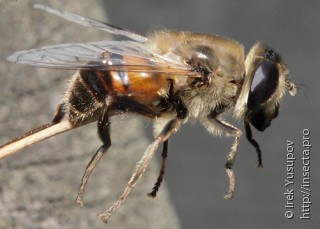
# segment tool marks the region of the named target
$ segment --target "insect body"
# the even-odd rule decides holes
[[[96,21],[70,13],[56,10],[42,5],[35,5],[36,8],[42,9],[68,20],[90,27],[98,28],[107,32],[126,37],[126,40],[93,42],[78,44],[65,44],[18,52],[8,57],[8,61],[50,68],[77,69],[66,93],[51,123],[29,132],[0,147],[0,159],[12,154],[27,146],[62,132],[96,121],[98,125],[98,135],[103,143],[88,165],[82,179],[76,202],[81,205],[86,184],[92,171],[111,145],[109,130],[110,126],[109,117],[125,112],[137,113],[154,121],[154,139],[139,162],[125,190],[118,200],[105,212],[99,215],[104,222],[119,208],[144,172],[160,143],[164,144],[162,155],[163,159],[159,176],[150,196],[155,197],[163,179],[169,137],[184,123],[189,119],[196,119],[212,134],[225,135],[234,137],[234,142],[227,157],[226,170],[229,180],[229,189],[224,198],[231,199],[234,191],[235,179],[232,168],[239,143],[241,134],[240,130],[223,120],[221,116],[228,111],[232,111],[236,118],[244,120],[247,139],[255,148],[258,154],[258,166],[262,166],[261,151],[259,145],[252,137],[250,125],[261,131],[267,128],[277,115],[280,101],[286,89],[294,96],[296,89],[295,84],[289,81],[287,68],[276,51],[259,43],[254,44],[246,58],[243,46],[234,40],[219,36],[165,30],[152,32],[146,37]]]

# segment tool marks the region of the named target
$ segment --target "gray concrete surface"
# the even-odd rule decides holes
[[[227,189],[227,180],[223,170],[226,155],[232,140],[210,136],[197,124],[186,124],[172,139],[169,146],[169,156],[166,176],[171,202],[176,210],[182,229],[195,228],[316,228],[319,223],[319,150],[319,79],[320,1],[314,1],[212,1],[208,0],[192,1],[142,1],[109,0],[102,1],[111,23],[143,34],[151,28],[165,28],[217,34],[233,38],[243,43],[247,51],[255,41],[260,40],[279,50],[289,68],[294,81],[302,84],[297,97],[286,96],[281,104],[279,116],[265,132],[253,132],[263,151],[264,169],[255,169],[256,156],[252,146],[242,139],[235,167],[237,181],[235,198],[228,202],[222,198]],[[103,227],[96,221],[95,212],[104,209],[120,192],[136,159],[127,158],[142,152],[147,143],[135,134],[137,130],[146,132],[151,140],[151,127],[136,120],[122,119],[114,131],[114,148],[101,164],[92,178],[87,194],[87,208],[78,210],[72,203],[83,169],[99,142],[95,137],[95,126],[89,126],[48,141],[9,159],[1,162],[1,216],[13,225],[17,221],[21,229],[24,221],[37,224],[39,228],[55,228],[62,225],[68,229],[83,224],[82,228]],[[53,71],[44,71],[1,61],[0,136],[2,142],[22,132],[47,121],[63,91],[69,74]],[[80,30],[83,34],[69,39],[63,33],[69,33],[76,25],[61,23],[52,30],[47,27],[48,22],[55,23],[60,20],[51,16],[38,26],[33,25],[33,21],[48,17],[42,14],[25,12],[25,4],[18,0],[1,2],[1,59],[14,51],[56,43],[92,39],[89,35],[96,37],[94,31]],[[127,203],[112,220],[116,228],[127,228],[121,224],[127,221],[134,228],[179,228],[174,218],[171,225],[158,225],[166,220],[146,204],[157,205],[168,198],[162,191],[161,199],[155,202],[146,199],[143,194],[149,188],[153,176],[148,172]],[[306,127],[311,133],[311,216],[311,220],[301,220],[302,195],[300,187],[302,180],[302,132]],[[286,140],[295,142],[294,186],[285,188],[286,166]],[[55,6],[99,19],[98,15],[82,4],[72,5],[54,1]],[[294,219],[285,219],[286,189],[294,188]],[[120,147],[134,141],[134,149],[121,152],[123,158],[117,158]],[[134,124],[134,137],[125,136],[123,131],[118,130]],[[150,213],[155,217],[132,216],[133,212]],[[172,210],[158,210],[170,216],[175,215]],[[62,171],[67,180],[61,181],[57,175]],[[122,184],[110,188],[111,181],[118,181]],[[233,123],[242,128],[242,123],[229,118]],[[144,226],[131,224],[141,220],[145,222]],[[31,104],[39,107],[32,109]],[[42,77],[48,73],[51,77]],[[67,76],[61,80],[63,74]],[[156,167],[152,165],[149,170]]]
[[[92,175],[86,190],[83,208],[78,207],[74,202],[85,167],[95,152],[101,144],[96,135],[96,124],[88,125],[31,147],[18,154],[0,162],[0,229],[67,228],[106,228],[105,224],[99,221],[97,214],[107,209],[118,197],[122,192],[137,162],[142,155],[149,142],[144,133],[144,126],[138,118],[131,118],[119,117],[112,120],[112,139],[113,145],[108,154],[102,160]],[[35,0],[21,1],[0,1],[1,62],[0,69],[1,94],[0,99],[0,142],[2,143],[31,129],[51,121],[56,106],[61,98],[74,71],[45,70],[9,63],[4,59],[15,51],[62,43],[91,41],[106,39],[108,35],[93,29],[87,29],[54,16],[32,8],[32,4],[40,2]],[[107,228],[179,228],[179,223],[164,184],[159,194],[159,200],[153,200],[145,195],[150,191],[157,177],[159,166],[154,159],[145,175],[132,193],[123,207],[111,218]],[[57,8],[64,9],[104,21],[106,20],[105,14],[98,1],[84,1],[80,4],[75,1],[40,1],[44,4],[49,4]]]
[[[236,180],[236,192],[233,200],[225,201],[222,197],[227,189],[227,180],[223,170],[226,154],[233,140],[210,136],[202,127],[195,124],[185,125],[172,139],[169,146],[169,155],[166,178],[172,199],[183,229],[208,228],[317,228],[320,222],[318,215],[320,211],[319,157],[320,124],[319,120],[320,106],[319,79],[320,1],[277,0],[261,1],[224,1],[220,0],[178,1],[165,0],[161,1],[132,1],[119,0],[115,1],[104,1],[106,10],[112,9],[109,15],[111,22],[119,26],[143,33],[153,28],[163,27],[178,30],[185,30],[223,35],[235,39],[244,44],[247,51],[258,39],[278,50],[288,65],[293,81],[303,84],[296,97],[285,96],[280,108],[280,115],[265,132],[254,131],[254,135],[263,150],[264,169],[255,169],[256,157],[253,147],[243,137],[235,164]],[[311,166],[312,203],[311,212],[311,220],[300,220],[302,197],[300,187],[302,180],[302,131],[305,127],[310,129],[312,146]],[[295,216],[292,220],[285,219],[285,199],[286,153],[286,139],[294,141],[296,161],[294,168],[294,210]],[[242,123],[228,118],[233,123],[243,129]]]

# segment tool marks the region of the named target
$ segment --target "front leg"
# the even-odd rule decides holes
[[[240,142],[240,138],[242,133],[241,130],[224,121],[220,120],[215,117],[211,116],[209,116],[206,121],[203,122],[203,124],[210,133],[217,134],[225,134],[228,136],[232,136],[234,137],[234,141],[230,151],[227,156],[227,161],[225,165],[225,170],[227,174],[229,181],[229,186],[228,193],[223,197],[226,199],[232,199],[235,188],[235,176],[232,167],[234,163],[237,150]]]
[[[250,144],[253,145],[256,150],[256,151],[258,158],[258,163],[257,168],[259,168],[263,167],[262,160],[262,153],[260,147],[258,143],[255,139],[253,139],[252,133],[249,121],[245,119],[244,122],[245,129],[246,135],[246,137]]]

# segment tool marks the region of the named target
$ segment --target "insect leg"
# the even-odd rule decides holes
[[[61,121],[65,116],[66,114],[65,109],[66,111],[65,104],[64,102],[63,102],[59,104],[57,108],[56,112],[52,121],[52,123],[57,123],[61,122]]]
[[[134,187],[139,179],[142,175],[147,167],[153,156],[160,143],[165,141],[170,137],[172,133],[176,132],[179,127],[181,122],[179,118],[174,118],[168,122],[162,130],[160,134],[156,137],[154,141],[149,145],[140,161],[137,164],[136,168],[129,181],[124,191],[117,201],[113,203],[113,205],[106,211],[100,214],[99,215],[100,220],[101,220],[106,223],[107,223],[108,218],[117,210],[126,199],[127,197]]]
[[[157,198],[157,193],[160,187],[164,177],[166,161],[168,153],[168,139],[164,142],[163,147],[162,153],[161,155],[162,159],[161,164],[159,175],[156,182],[153,187],[151,192],[147,195],[153,198]],[[176,111],[177,118],[182,119],[186,118],[187,114],[187,109],[181,100],[181,98],[175,94],[174,95],[173,88],[173,81],[170,81],[171,85],[170,83],[169,97],[168,99],[170,102],[169,106],[173,105]]]
[[[112,109],[117,112],[130,112],[139,114],[146,117],[151,118],[153,119],[157,117],[158,114],[156,112],[144,105],[129,98],[130,97],[121,96],[113,98],[114,102],[112,105]]]
[[[159,175],[156,182],[153,187],[151,192],[147,194],[149,195],[147,196],[153,197],[151,198],[156,198],[157,197],[157,193],[160,187],[163,180],[163,177],[165,172],[165,168],[166,162],[168,151],[168,138],[163,144],[163,148],[161,156],[162,157],[161,166],[160,170]]]
[[[226,199],[232,199],[235,188],[235,176],[232,167],[234,163],[236,154],[240,140],[240,137],[242,133],[239,129],[224,121],[218,119],[214,117],[209,117],[208,120],[208,124],[206,121],[205,126],[209,132],[213,133],[218,131],[222,131],[228,135],[234,136],[234,141],[230,151],[227,156],[227,161],[225,165],[225,170],[227,174],[229,181],[229,186],[228,193],[223,197]],[[219,128],[217,131],[217,124]]]
[[[84,174],[82,178],[81,183],[78,194],[75,202],[81,206],[83,206],[83,196],[85,189],[87,183],[91,174],[98,163],[102,157],[107,151],[108,149],[111,145],[110,133],[110,129],[109,114],[108,109],[107,107],[101,116],[98,122],[98,134],[103,143],[103,144],[98,150],[92,158],[88,165],[87,166]]]
[[[258,168],[263,167],[262,160],[262,153],[260,147],[258,143],[255,139],[253,139],[251,128],[249,123],[246,119],[244,122],[245,127],[246,135],[247,140],[251,143],[256,150],[258,158],[258,164],[257,166]]]

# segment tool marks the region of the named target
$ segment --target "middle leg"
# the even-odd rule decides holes
[[[151,198],[156,198],[157,197],[157,193],[162,183],[164,174],[165,173],[165,169],[166,161],[168,153],[168,138],[163,144],[163,148],[161,156],[162,158],[161,162],[161,166],[160,170],[159,175],[156,182],[153,187],[151,192],[147,194],[149,195],[147,196],[153,197]]]
[[[113,205],[106,211],[100,214],[99,215],[100,220],[101,220],[106,223],[109,218],[122,204],[126,199],[140,178],[146,169],[152,158],[160,143],[166,141],[172,134],[172,133],[176,132],[179,127],[181,123],[181,122],[180,118],[174,118],[168,122],[162,130],[160,134],[156,137],[154,141],[149,145],[140,161],[137,164],[136,168],[131,177],[124,191],[117,201],[113,203]]]

